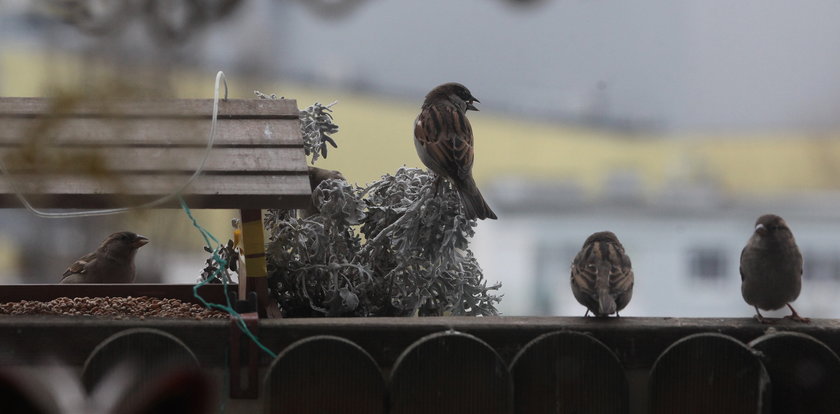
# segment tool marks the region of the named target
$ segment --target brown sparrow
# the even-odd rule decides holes
[[[105,239],[97,250],[82,257],[67,268],[62,277],[60,283],[130,283],[134,281],[135,271],[134,258],[138,249],[149,242],[149,238],[130,232],[120,232],[112,234]]]
[[[760,314],[759,309],[770,310],[779,309],[787,305],[793,313],[786,317],[796,321],[807,323],[809,319],[801,317],[790,304],[799,296],[801,288],[801,278],[803,270],[803,259],[790,229],[782,218],[776,215],[768,214],[758,218],[755,224],[755,230],[742,251],[740,261],[740,271],[742,282],[741,289],[744,300],[756,308],[756,319],[763,323],[771,323]]]
[[[439,176],[450,180],[458,192],[465,211],[465,216],[470,219],[498,218],[484,200],[472,176],[472,169],[474,158],[474,141],[471,126],[466,116],[466,110],[479,110],[472,104],[478,101],[465,86],[458,83],[447,83],[438,86],[426,95],[414,127],[414,141],[417,152],[422,162]]]
[[[308,173],[310,184],[311,189],[314,190],[317,188],[320,183],[328,179],[337,179],[346,181],[346,180],[342,173],[336,170],[329,170],[311,166],[308,166]]]
[[[574,258],[571,269],[571,281],[572,291],[577,301],[587,307],[586,317],[591,310],[597,317],[607,316],[622,310],[630,301],[634,284],[634,277],[630,260],[621,244],[614,233],[607,231],[595,233],[588,237],[584,243],[581,250]]]
[[[334,170],[329,170],[311,166],[308,166],[308,173],[311,189],[313,193],[320,183],[328,179],[335,179],[347,181],[340,171]],[[298,216],[301,218],[306,218],[318,213],[319,211],[314,198],[314,192],[312,197],[310,199],[309,205],[305,208],[298,211]]]

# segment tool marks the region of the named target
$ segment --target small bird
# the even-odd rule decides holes
[[[134,258],[138,249],[149,242],[149,238],[130,232],[120,232],[112,234],[105,239],[97,250],[82,257],[69,266],[62,276],[60,284],[77,283],[130,283],[134,281],[135,275]]]
[[[311,189],[313,192],[309,205],[305,208],[298,211],[298,216],[301,218],[306,218],[319,213],[315,198],[315,189],[324,181],[330,179],[335,179],[345,181],[346,180],[341,171],[324,169],[316,167],[310,166],[308,168],[308,173]]]
[[[334,170],[329,170],[311,166],[308,166],[308,173],[310,184],[311,189],[314,191],[318,186],[322,182],[328,179],[337,179],[346,181],[345,177],[344,177],[340,171]]]
[[[472,168],[474,160],[474,139],[470,123],[466,116],[466,110],[478,110],[472,103],[479,102],[466,87],[458,83],[446,83],[436,87],[426,95],[414,127],[414,141],[417,152],[422,162],[439,176],[450,180],[458,192],[465,211],[465,216],[469,219],[497,219],[496,215],[485,202],[472,176]]]
[[[578,302],[587,308],[586,317],[590,311],[599,317],[607,316],[614,313],[619,316],[618,312],[628,304],[631,298],[634,284],[634,276],[630,260],[614,232],[604,231],[592,234],[585,241],[580,252],[574,258],[571,269],[571,281],[572,291]]]
[[[741,290],[744,301],[756,308],[756,319],[762,323],[772,323],[761,315],[759,309],[768,310],[777,310],[787,305],[793,313],[786,317],[798,322],[809,323],[809,319],[801,317],[790,304],[799,296],[801,288],[801,278],[803,271],[803,259],[790,229],[785,221],[777,215],[768,214],[757,218],[754,232],[741,252],[740,271],[742,281]]]

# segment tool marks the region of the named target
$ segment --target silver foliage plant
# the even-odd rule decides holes
[[[327,158],[328,142],[333,148],[337,148],[337,145],[331,136],[338,132],[338,126],[333,122],[332,111],[331,107],[335,105],[337,100],[327,105],[316,102],[304,110],[300,111],[301,129],[303,143],[305,154],[312,157],[311,161],[313,164],[317,161],[319,157]],[[261,99],[267,99],[274,100],[278,99],[276,94],[266,94],[255,90],[254,94]]]
[[[449,183],[424,170],[402,167],[393,176],[386,175],[369,186],[362,192],[368,208],[367,217],[360,229],[367,241],[361,253],[363,259],[380,277],[379,291],[388,302],[386,307],[401,315],[494,315],[498,313],[494,306],[501,298],[490,292],[500,289],[499,283],[488,287],[477,261],[468,247],[469,240],[474,234],[475,220],[467,220],[462,213],[459,196]]]
[[[374,284],[374,278],[369,268],[359,261],[358,253],[362,246],[361,240],[352,227],[363,221],[364,213],[361,203],[355,196],[355,190],[344,181],[332,179],[323,181],[313,193],[313,200],[326,213],[300,218],[281,210],[269,210],[264,221],[269,234],[269,242],[266,250],[271,291],[286,316],[310,316],[371,315],[368,293]]]
[[[271,291],[287,316],[334,316],[497,315],[495,304],[501,299],[492,293],[501,285],[487,285],[477,262],[468,246],[476,222],[464,219],[457,193],[448,183],[423,170],[401,167],[394,175],[386,175],[365,188],[354,187],[341,180],[325,180],[313,191],[313,200],[321,213],[300,219],[287,212],[274,210],[268,212],[266,223],[270,239],[267,250]]]
[[[312,199],[319,213],[303,217],[289,211],[269,210],[264,221],[270,240],[266,249],[271,292],[286,316],[370,316],[495,315],[500,296],[493,294],[500,288],[499,284],[488,286],[477,262],[469,247],[469,240],[474,234],[475,221],[464,219],[458,194],[448,182],[424,170],[403,167],[362,188],[334,179],[325,180],[314,189]],[[330,135],[338,131],[330,113],[332,104],[325,106],[316,104],[301,112],[302,130],[306,148],[314,163],[320,154],[326,157],[326,143],[336,147]],[[274,95],[256,93],[263,98],[276,99]]]

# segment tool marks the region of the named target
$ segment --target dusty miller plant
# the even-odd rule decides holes
[[[361,239],[352,228],[364,218],[363,206],[350,185],[341,180],[330,179],[322,182],[313,192],[313,200],[321,209],[322,213],[299,219],[283,211],[269,210],[265,222],[270,238],[266,251],[269,269],[269,280],[272,293],[287,316],[305,316],[322,315],[331,316],[352,315],[365,316],[370,314],[369,292],[375,282],[369,268],[359,261],[358,253],[361,248]]]
[[[208,283],[233,283],[232,273],[238,273],[239,252],[234,244],[234,240],[229,240],[227,244],[218,246],[215,250],[210,250],[206,245],[203,249],[212,255],[206,261],[205,267],[201,272],[200,280],[213,279]]]
[[[401,316],[424,315],[495,315],[499,284],[488,286],[477,262],[469,248],[469,240],[474,234],[475,221],[464,219],[458,194],[447,181],[421,169],[401,168],[393,175],[387,175],[363,188],[353,186],[342,180],[330,179],[322,181],[313,191],[313,203],[318,212],[305,218],[289,211],[269,210],[264,221],[270,240],[266,249],[271,293],[286,316]],[[339,131],[330,114],[332,104],[324,106],[317,103],[301,112],[301,130],[307,155],[312,155],[313,164],[320,156],[326,157],[327,144],[337,147],[330,135]],[[263,99],[276,99],[274,95],[269,96],[255,91]]]
[[[312,156],[311,162],[314,164],[320,156],[326,159],[327,155],[327,143],[337,149],[337,145],[331,136],[338,132],[338,126],[333,122],[332,111],[331,107],[335,105],[337,100],[327,105],[316,102],[304,110],[300,111],[301,129],[304,151],[307,156]],[[267,99],[274,100],[278,99],[276,94],[266,94],[255,90],[254,93],[261,99]]]
[[[459,196],[447,181],[423,170],[402,167],[392,176],[387,174],[362,191],[368,208],[367,217],[360,229],[368,240],[361,253],[365,261],[380,278],[374,294],[382,296],[384,313],[400,315],[493,315],[498,313],[494,305],[500,299],[490,292],[499,289],[499,284],[487,286],[480,267],[468,246],[469,240],[474,234],[475,221],[466,219],[462,213]]]

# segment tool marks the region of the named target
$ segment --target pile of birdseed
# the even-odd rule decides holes
[[[144,296],[138,297],[80,297],[74,298],[62,297],[46,302],[25,300],[17,302],[0,303],[0,314],[19,315],[83,315],[107,317],[118,319],[131,318],[167,318],[208,319],[226,319],[229,315],[224,312],[208,309],[201,305],[189,303],[176,299],[163,299]]]

